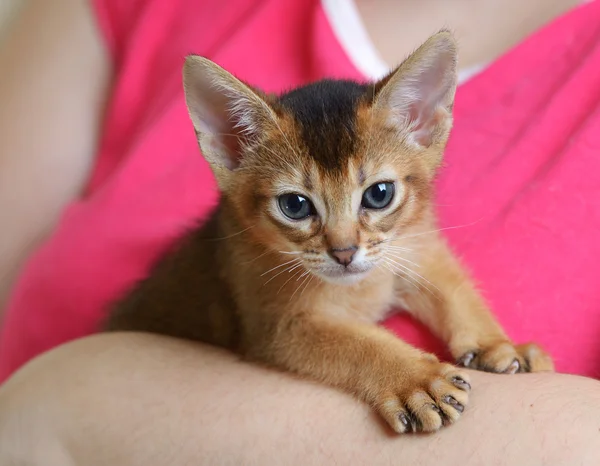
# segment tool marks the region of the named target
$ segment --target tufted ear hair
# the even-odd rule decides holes
[[[213,167],[235,170],[241,162],[244,146],[259,136],[266,126],[275,122],[277,117],[275,112],[261,92],[252,88],[213,62],[203,57],[191,55],[187,57],[183,71],[183,82],[187,108],[197,134],[200,146],[204,156]]]
[[[376,84],[376,98],[374,104],[375,108],[386,112],[391,124],[395,125],[404,133],[408,142],[423,147],[427,147],[435,143],[445,143],[452,123],[452,110],[457,83],[457,46],[450,31],[441,31],[431,37],[403,62],[396,70]]]

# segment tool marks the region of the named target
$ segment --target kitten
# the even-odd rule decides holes
[[[245,358],[342,389],[369,403],[397,433],[413,431],[431,432],[458,419],[467,403],[470,386],[467,373],[413,347],[374,324],[400,306],[421,320],[448,344],[452,356],[463,366],[499,373],[553,370],[551,358],[534,344],[515,346],[507,337],[436,230],[432,201],[433,179],[439,166],[452,122],[451,114],[456,85],[456,46],[452,35],[444,30],[430,38],[391,74],[375,84],[323,80],[275,97],[253,89],[204,57],[188,56],[183,70],[186,101],[202,152],[213,170],[222,194],[220,204],[205,225],[187,235],[127,297],[115,306],[108,322],[108,329],[149,331],[206,342],[234,350]]]

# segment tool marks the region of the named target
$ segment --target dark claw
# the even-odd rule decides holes
[[[458,412],[462,413],[464,410],[464,406],[457,401],[456,399],[449,395],[448,395],[442,400],[446,403],[454,407]]]
[[[468,368],[473,361],[475,357],[475,352],[468,352],[458,359],[457,364]]]
[[[445,413],[437,406],[438,405],[433,404],[431,406],[434,411],[438,413],[442,421],[442,425],[445,426],[449,424],[449,420]]]
[[[516,358],[511,364],[504,372],[508,374],[514,374],[520,371],[520,364],[518,360]]]
[[[421,429],[421,424],[418,418],[411,412],[409,412],[408,417],[411,425],[412,431],[413,432],[419,432],[423,429]]]
[[[451,381],[456,387],[461,389],[465,391],[467,391],[471,390],[471,386],[470,383],[463,379],[462,377],[458,376],[454,376]]]
[[[406,432],[410,432],[412,430],[411,423],[407,415],[403,412],[401,412],[398,417],[399,417],[400,422],[403,424],[406,429]]]

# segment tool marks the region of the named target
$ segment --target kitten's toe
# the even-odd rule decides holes
[[[400,433],[421,432],[425,433],[434,432],[457,421],[463,413],[468,402],[469,393],[471,386],[467,374],[460,371],[453,366],[426,359],[421,359],[410,380],[399,380],[397,388],[392,386],[380,403],[376,403],[376,408],[394,431]]]
[[[466,352],[457,359],[457,364],[461,366],[484,371],[496,373],[512,374],[524,372],[552,371],[554,367],[552,360],[549,355],[538,346],[534,344],[529,344],[517,346],[508,341],[502,341],[489,344],[475,350],[471,350]]]

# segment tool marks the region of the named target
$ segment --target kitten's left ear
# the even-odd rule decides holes
[[[375,108],[386,112],[391,123],[399,128],[408,142],[427,148],[433,144],[445,144],[452,122],[452,109],[457,82],[456,70],[457,64],[457,50],[455,41],[450,31],[441,31],[431,37],[400,65],[395,71],[375,85],[376,93]]]
[[[186,102],[191,119],[195,128],[203,155],[214,168],[233,170],[239,166],[246,146],[261,135],[268,125],[273,123],[277,117],[274,111],[260,91],[253,89],[213,62],[203,57],[191,55],[186,59],[183,71],[183,79]]]

